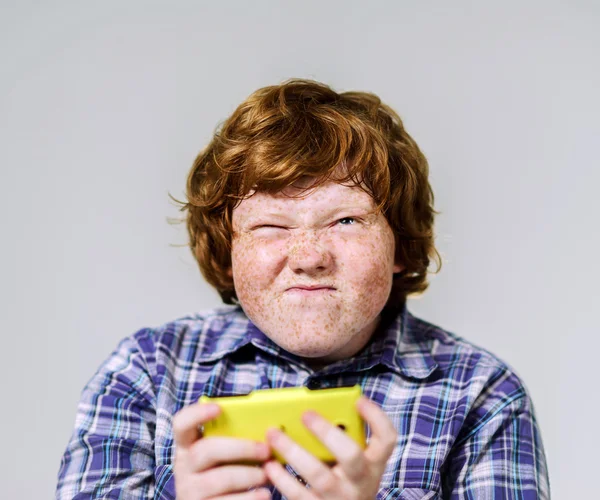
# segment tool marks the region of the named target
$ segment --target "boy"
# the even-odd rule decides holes
[[[74,434],[61,463],[57,498],[103,498],[254,499],[265,498],[362,500],[372,498],[550,498],[543,447],[530,399],[520,379],[493,355],[407,312],[406,296],[424,291],[430,259],[441,262],[434,246],[434,212],[427,162],[396,113],[371,94],[356,92],[337,93],[316,81],[294,80],[258,90],[239,106],[197,158],[188,177],[186,211],[191,248],[206,280],[218,290],[227,307],[179,319],[157,328],[145,328],[123,341],[84,389]],[[276,429],[269,432],[266,445],[238,439],[203,438],[197,428],[218,414],[219,406],[195,404],[201,395],[217,396],[249,393],[260,389],[306,385],[311,388],[337,387],[360,384],[364,395],[356,407],[368,425],[368,446],[363,452],[347,435],[314,413],[304,414],[303,423],[332,451],[338,463],[328,467]],[[270,458],[274,449],[287,458],[287,470]],[[240,464],[247,460],[259,461],[260,467]]]

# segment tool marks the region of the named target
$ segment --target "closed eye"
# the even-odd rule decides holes
[[[285,226],[276,225],[272,224],[261,224],[250,228],[251,232],[258,237],[264,237],[269,238],[278,237],[282,237],[289,234],[288,230],[289,228]]]
[[[259,225],[252,228],[253,230],[258,229],[266,228],[283,229],[287,229],[286,227],[282,226],[267,224],[262,224],[264,225]]]

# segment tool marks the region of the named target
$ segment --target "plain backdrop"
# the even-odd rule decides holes
[[[204,283],[187,247],[185,227],[168,225],[167,218],[180,215],[167,193],[183,199],[186,176],[196,155],[208,141],[215,128],[255,89],[293,77],[315,78],[341,90],[371,90],[396,109],[428,158],[439,217],[436,224],[437,244],[445,262],[425,295],[409,302],[412,312],[496,353],[520,374],[532,395],[547,453],[554,498],[588,498],[597,489],[598,405],[599,217],[600,3],[591,1],[426,2],[418,1],[101,1],[1,1],[0,6],[0,207],[2,243],[0,248],[1,408],[2,450],[0,457],[3,498],[52,498],[61,456],[69,438],[81,389],[120,339],[145,326],[157,326],[188,313],[219,305],[218,295]]]

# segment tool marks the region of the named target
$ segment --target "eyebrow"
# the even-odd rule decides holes
[[[326,209],[320,217],[319,220],[330,219],[342,213],[348,213],[348,217],[354,213],[358,215],[372,215],[377,211],[374,208],[354,205],[343,205],[334,207],[328,210]],[[246,224],[250,224],[262,221],[263,219],[274,220],[285,222],[291,222],[294,220],[292,216],[283,212],[275,212],[272,211],[264,213],[251,213],[245,221]]]

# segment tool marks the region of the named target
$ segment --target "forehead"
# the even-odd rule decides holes
[[[259,192],[252,193],[235,207],[233,211],[233,219],[266,211],[280,210],[289,211],[331,209],[340,205],[349,206],[354,206],[358,208],[373,209],[376,205],[370,194],[360,187],[329,181],[312,188],[310,180],[303,182],[287,188],[280,192],[275,193]]]

